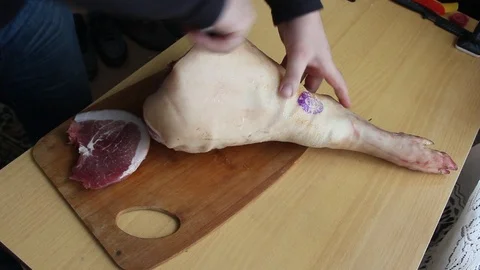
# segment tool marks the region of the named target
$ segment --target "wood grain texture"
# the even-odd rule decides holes
[[[306,147],[288,143],[261,143],[223,149],[201,154],[190,154],[169,149],[153,140],[146,158],[138,169],[129,177],[121,182],[99,190],[85,190],[79,182],[67,179],[78,157],[76,146],[68,143],[67,131],[71,118],[41,139],[33,148],[33,157],[39,166],[116,263],[124,269],[149,269],[163,262],[194,243],[228,219],[272,184],[305,152]],[[138,238],[121,230],[116,223],[119,214],[132,209],[151,209],[167,213],[179,221],[180,225],[177,231],[170,235],[159,238]],[[116,94],[89,107],[85,111],[107,109],[123,109],[141,117],[143,102],[147,96],[157,90],[166,71],[139,82]]]
[[[163,270],[244,269],[254,270],[283,269],[308,270],[416,270],[423,255],[458,176],[458,172],[443,177],[414,173],[370,157],[352,152],[308,149],[291,169],[276,183],[214,231],[158,268]],[[447,151],[461,168],[480,125],[480,61],[453,48],[455,37],[415,13],[386,0],[366,0],[358,1],[324,0],[323,19],[335,62],[347,81],[353,104],[352,110],[381,127],[425,136],[435,141],[435,147]],[[34,269],[114,269],[118,268],[41,171],[35,164],[29,151],[5,168],[0,173],[0,240]],[[284,48],[271,21],[270,10],[263,0],[254,0],[258,14],[257,21],[249,35],[254,44],[279,63],[284,55]],[[108,92],[106,97],[160,71],[171,61],[183,55],[189,47],[188,39],[182,39]],[[318,92],[334,94],[328,84],[323,83]]]

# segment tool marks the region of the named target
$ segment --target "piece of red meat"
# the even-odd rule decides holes
[[[81,113],[76,115],[67,132],[71,143],[75,144],[78,149],[80,155],[75,166],[72,169],[70,179],[81,182],[86,189],[99,189],[121,181],[134,172],[145,158],[149,149],[150,139],[145,125],[141,119],[128,112],[120,110],[101,110]]]

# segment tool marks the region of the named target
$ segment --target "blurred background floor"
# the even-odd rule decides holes
[[[146,49],[140,46],[127,37],[124,38],[127,44],[129,56],[123,66],[116,68],[108,67],[102,62],[98,60],[98,75],[91,83],[91,90],[95,100],[104,94],[113,87],[133,73],[160,53],[158,52]]]

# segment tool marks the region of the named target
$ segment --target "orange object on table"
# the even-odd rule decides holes
[[[450,13],[458,10],[458,3],[442,3],[435,0],[415,0],[413,1],[431,10],[437,14],[439,15],[443,15],[446,13]]]

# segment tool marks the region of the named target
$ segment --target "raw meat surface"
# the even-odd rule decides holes
[[[378,157],[407,168],[424,172],[445,174],[453,170],[457,170],[457,166],[448,154],[427,148],[432,142],[423,138],[402,133],[393,133],[380,129],[346,109],[330,96],[310,93],[301,85],[292,98],[286,99],[280,96],[277,91],[281,79],[285,72],[284,68],[263,53],[250,43],[246,42],[229,54],[220,54],[209,52],[195,46],[183,57],[177,61],[157,92],[148,97],[144,104],[144,119],[149,127],[152,138],[172,149],[193,153],[199,153],[231,146],[273,141],[290,142],[310,147],[352,150]]]
[[[148,151],[150,138],[143,122],[135,116],[127,112],[118,110],[103,110],[83,113],[77,115],[68,130],[70,142],[77,146],[80,155],[75,166],[73,167],[70,179],[80,181],[86,189],[99,189],[120,181],[124,179],[135,171],[144,159]]]

